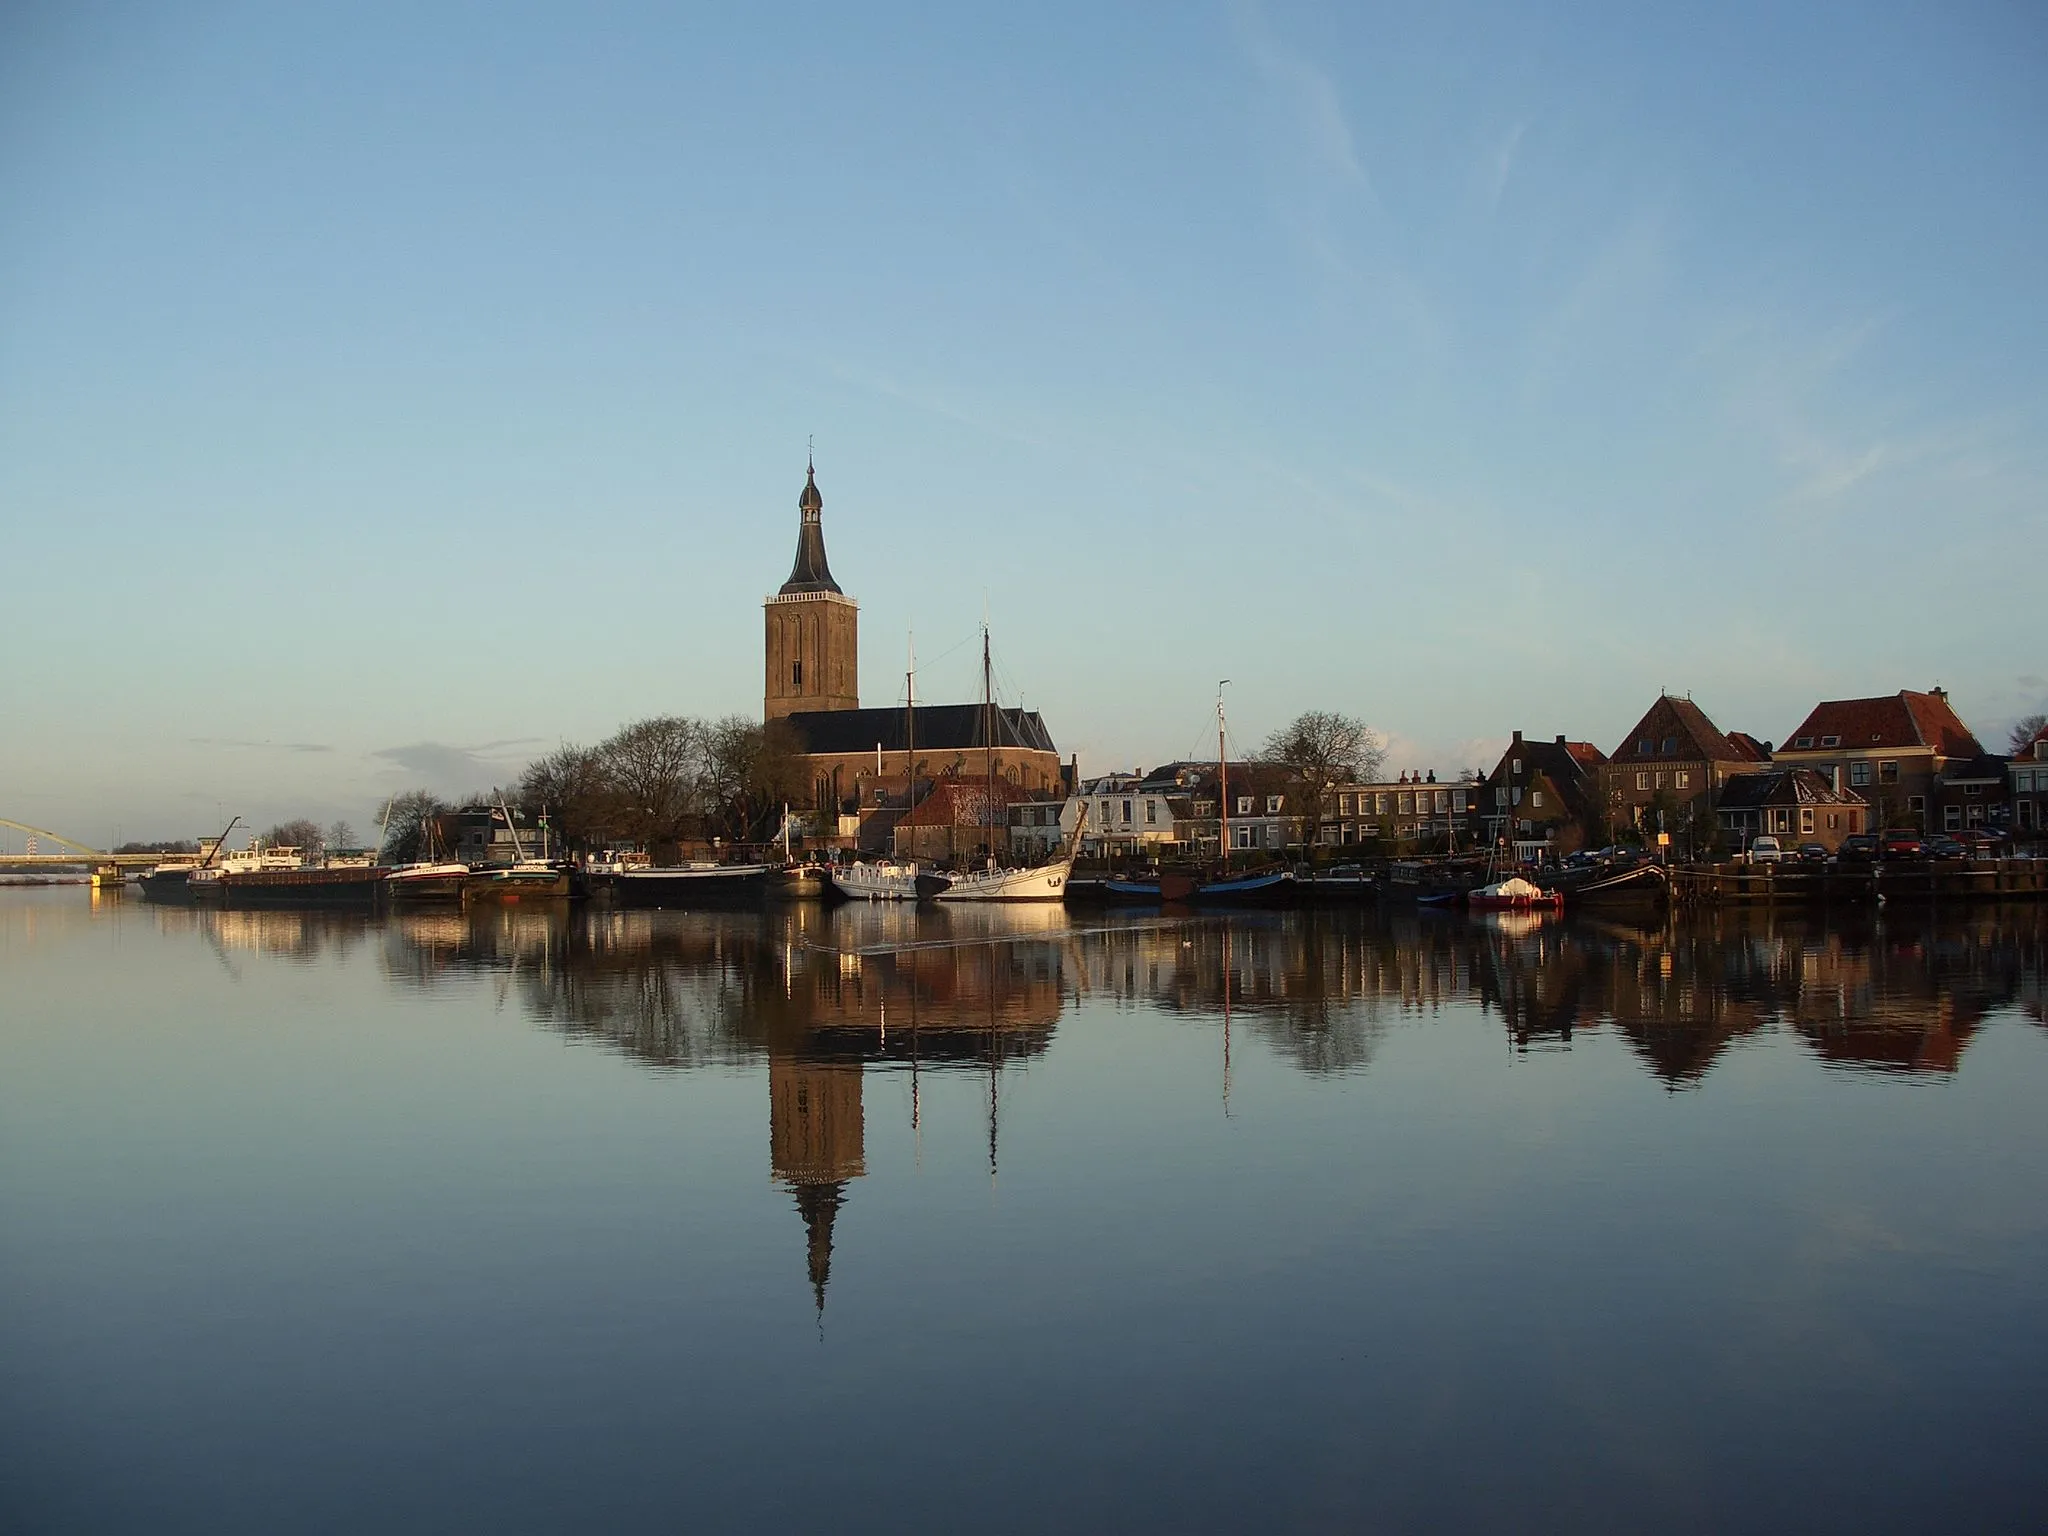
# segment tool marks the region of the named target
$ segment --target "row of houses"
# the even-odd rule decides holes
[[[1312,846],[1386,853],[1451,852],[1508,841],[1524,859],[1556,858],[1584,846],[1665,837],[1680,856],[1743,847],[1760,833],[1835,849],[1850,836],[1903,826],[1927,835],[1986,829],[2034,842],[2048,833],[2048,729],[2008,757],[1986,751],[1939,689],[1817,704],[1782,744],[1718,727],[1692,699],[1663,693],[1611,753],[1562,735],[1538,739],[1517,731],[1492,768],[1441,780],[1432,772],[1400,775],[1390,782],[1311,783],[1286,764],[1173,762],[1145,771],[1078,780],[1063,798],[1034,798],[1003,786],[940,779],[893,829],[896,851],[923,857],[969,857],[1005,843],[1014,854],[1041,856],[1081,829],[1083,850],[1108,855],[1211,857],[1225,841],[1233,851],[1279,854]]]

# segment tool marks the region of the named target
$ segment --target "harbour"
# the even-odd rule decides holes
[[[815,902],[704,912],[553,902],[362,911],[162,905],[56,889],[0,892],[0,960],[19,1005],[0,1018],[0,1278],[16,1392],[0,1402],[0,1474],[27,1528],[282,1529],[313,1489],[336,1526],[635,1529],[784,1523],[870,1478],[898,1490],[885,1523],[1221,1527],[1340,1523],[1506,1529],[1563,1506],[1627,1528],[1669,1528],[1671,1478],[1694,1488],[1685,1529],[1768,1528],[1820,1478],[1835,1523],[1872,1530],[2023,1525],[2037,1482],[2022,1403],[2048,1356],[2033,1287],[2048,1253],[2034,1207],[2048,1066],[2048,909],[2042,904],[1686,911],[1648,925],[1566,914],[1437,912],[1410,902],[1305,911],[1086,913],[1047,905]],[[1925,1426],[1981,1407],[1968,1470],[1909,1452]],[[793,1400],[863,1407],[792,1460],[782,1434]],[[1029,1477],[987,1472],[988,1442],[1028,1448]],[[560,1458],[564,1438],[610,1454]]]

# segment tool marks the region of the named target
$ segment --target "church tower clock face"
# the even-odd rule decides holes
[[[822,527],[822,499],[811,462],[798,504],[800,516],[796,557],[788,580],[764,603],[764,719],[772,721],[794,713],[858,709],[858,605],[844,594],[829,570]]]

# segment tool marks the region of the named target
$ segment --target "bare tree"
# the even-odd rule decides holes
[[[325,847],[331,850],[354,847],[356,842],[355,832],[351,824],[345,819],[338,819],[330,825],[325,834]]]
[[[2025,752],[2044,729],[2048,729],[2048,714],[2034,713],[2021,718],[2013,724],[2008,743],[2008,754],[2016,756]]]
[[[1332,712],[1310,710],[1269,736],[1260,750],[1261,759],[1291,769],[1297,813],[1307,819],[1307,840],[1312,847],[1319,837],[1324,791],[1335,783],[1369,781],[1377,778],[1385,759],[1385,740],[1359,719]]]
[[[446,812],[450,808],[433,793],[424,789],[416,789],[393,796],[387,809],[380,858],[384,863],[399,864],[422,860],[431,850],[427,846],[426,827],[431,819]]]
[[[618,798],[617,816],[620,824],[646,848],[680,842],[690,821],[704,810],[705,729],[699,722],[683,717],[656,717],[624,727],[600,747]]]
[[[803,782],[802,744],[795,729],[782,720],[760,724],[734,714],[705,727],[705,780],[710,799],[716,806],[728,835],[737,840],[758,840],[773,833],[782,805],[800,801],[807,787]]]
[[[299,848],[310,854],[316,854],[324,848],[323,834],[318,824],[307,818],[298,818],[275,825],[262,837],[266,845]]]
[[[555,752],[529,765],[519,781],[517,796],[522,806],[535,813],[545,809],[556,838],[566,847],[587,847],[613,840],[620,817],[620,799],[606,750],[565,744]]]

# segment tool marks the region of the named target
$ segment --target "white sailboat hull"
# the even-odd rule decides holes
[[[944,877],[921,869],[915,864],[889,863],[856,863],[831,868],[828,874],[833,885],[843,896],[851,899],[905,901],[927,899],[939,893],[946,883]]]
[[[947,902],[989,901],[1056,902],[1064,899],[1066,883],[1071,871],[1071,860],[1061,860],[1029,869],[976,871],[960,875],[936,899]]]

